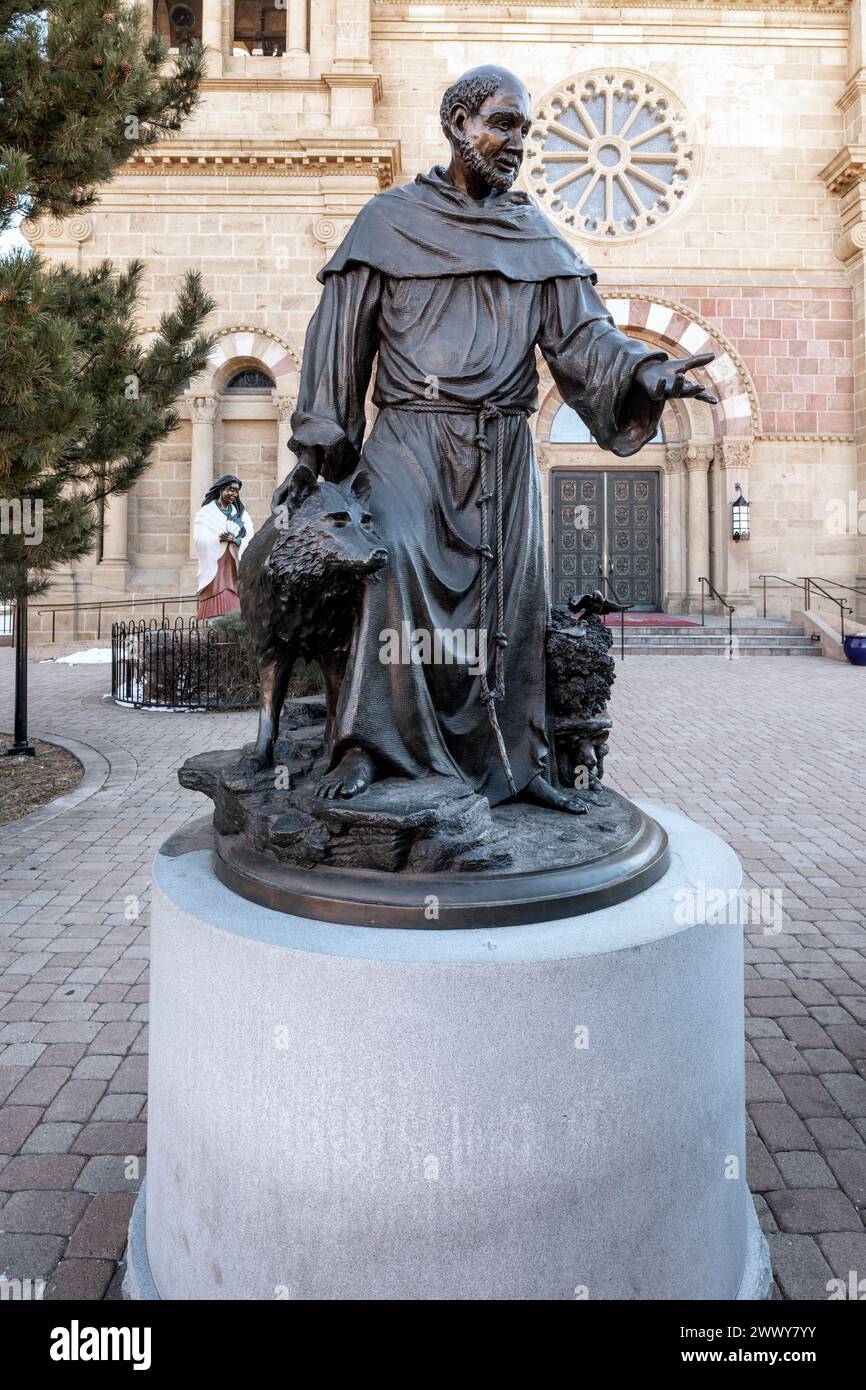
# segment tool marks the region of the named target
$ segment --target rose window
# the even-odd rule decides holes
[[[570,81],[548,95],[537,114],[526,145],[527,182],[543,208],[555,219],[580,234],[597,240],[643,233],[662,225],[681,203],[695,179],[696,149],[689,121],[676,97],[652,79],[633,74],[590,74]]]

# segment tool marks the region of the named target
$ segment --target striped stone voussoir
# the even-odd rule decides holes
[[[670,355],[686,357],[709,351],[716,353],[714,361],[695,375],[708,377],[707,384],[719,400],[720,434],[750,437],[760,432],[761,425],[756,393],[746,368],[733,345],[695,316],[689,314],[682,308],[644,298],[628,298],[610,295],[605,299],[616,326],[637,335],[648,334],[658,339]]]

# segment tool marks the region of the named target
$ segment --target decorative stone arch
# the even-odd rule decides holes
[[[246,366],[264,367],[274,379],[276,396],[288,395],[296,397],[300,370],[300,360],[288,344],[267,330],[238,327],[221,331],[209,359],[207,368],[198,380],[202,392],[220,393],[234,373]]]
[[[657,345],[671,356],[684,357],[707,351],[715,352],[715,359],[705,369],[691,374],[718,397],[718,404],[712,407],[690,400],[669,402],[663,418],[667,443],[679,442],[698,437],[751,439],[762,431],[760,404],[755,386],[747,367],[734,345],[716,326],[679,302],[649,295],[630,297],[614,294],[606,298],[606,304],[617,326],[627,334],[651,345]],[[540,443],[549,441],[550,427],[562,400],[545,363],[539,363],[541,407],[535,418],[535,439]]]
[[[740,438],[753,437],[762,430],[760,405],[754,383],[744,361],[732,342],[714,324],[678,301],[651,295],[629,296],[613,294],[605,300],[614,321],[622,331],[647,343],[657,344],[672,356],[683,357],[709,351],[715,352],[715,359],[705,368],[691,374],[718,397],[718,405],[711,407],[714,427],[712,437],[734,436]],[[683,402],[687,409],[693,402]]]
[[[272,477],[253,476],[252,486],[255,505],[249,505],[257,524],[261,524],[270,495],[287,470],[291,459],[288,449],[291,417],[296,404],[300,379],[300,360],[291,347],[275,334],[265,329],[239,326],[221,330],[205,369],[191,383],[185,395],[192,426],[189,509],[190,527],[189,551],[190,565],[194,564],[196,555],[192,529],[194,517],[213,478],[215,454],[219,454],[224,433],[233,428],[232,421],[260,420],[262,431],[272,439],[276,429],[276,465]],[[260,396],[252,394],[247,399],[224,394],[233,376],[245,368],[257,368],[266,372],[274,382],[273,390]]]
[[[713,351],[716,359],[694,375],[719,401],[714,405],[690,399],[668,402],[663,413],[664,447],[651,446],[631,460],[605,455],[604,469],[643,467],[661,469],[662,608],[670,612],[694,611],[700,604],[700,578],[705,575],[724,596],[741,610],[751,607],[748,547],[733,544],[729,522],[729,506],[736,482],[748,493],[749,465],[755,435],[762,431],[760,405],[751,375],[733,344],[710,322],[678,302],[657,297],[612,294],[605,299],[615,323],[625,333],[678,358]],[[532,423],[542,476],[547,521],[550,470],[562,466],[578,466],[566,457],[568,446],[550,443],[552,423],[563,401],[546,364],[539,361],[540,407]]]

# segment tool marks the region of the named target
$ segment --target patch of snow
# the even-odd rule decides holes
[[[109,664],[111,660],[111,648],[94,648],[67,655],[62,657],[46,659],[38,664],[67,664],[71,665],[84,664]]]
[[[115,705],[125,708],[134,709],[138,712],[167,713],[205,713],[209,712],[206,706],[188,706],[184,705],[172,706],[164,706],[137,704],[132,700],[121,699],[113,697],[109,694],[103,697],[108,700],[112,700]]]

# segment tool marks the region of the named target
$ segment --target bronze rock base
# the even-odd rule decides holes
[[[321,771],[319,731],[305,727],[284,742],[279,768],[252,774],[243,770],[242,749],[214,751],[191,758],[179,772],[181,784],[210,796],[214,803],[213,860],[217,876],[239,895],[276,910],[314,919],[360,926],[438,930],[512,925],[558,919],[590,912],[631,897],[661,878],[669,863],[667,836],[660,826],[626,798],[605,787],[588,796],[588,813],[579,817],[517,801],[491,808],[486,800],[457,778],[383,779],[352,800],[326,800],[314,795]]]

